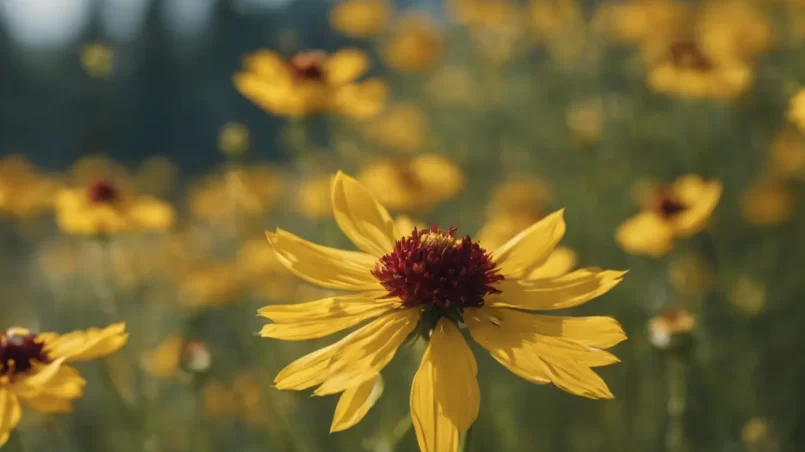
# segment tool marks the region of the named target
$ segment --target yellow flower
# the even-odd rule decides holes
[[[287,272],[277,258],[270,245],[261,239],[251,239],[246,241],[240,246],[236,258],[236,266],[243,282],[249,286],[259,295],[270,300],[289,301],[298,282]]]
[[[179,334],[170,336],[165,339],[152,351],[144,355],[142,359],[142,367],[151,375],[160,378],[168,378],[173,376],[179,368],[181,361],[182,350],[185,344],[185,339]]]
[[[498,185],[493,191],[486,207],[486,214],[488,218],[505,217],[527,217],[530,224],[543,214],[543,209],[546,203],[553,197],[550,187],[542,180],[536,179],[515,180]]]
[[[83,68],[90,77],[97,78],[104,78],[110,75],[113,69],[114,55],[113,49],[103,43],[93,43],[84,46],[81,50],[80,55],[80,61]]]
[[[751,317],[756,315],[763,311],[767,303],[767,289],[763,282],[751,277],[745,276],[740,276],[728,284],[727,291],[727,300],[732,306],[743,314]]]
[[[355,49],[344,49],[330,55],[322,51],[300,52],[287,61],[272,51],[264,50],[253,53],[245,58],[245,71],[235,74],[234,83],[239,92],[265,110],[278,115],[297,117],[320,113],[333,112],[360,119],[371,117],[378,113],[383,107],[387,93],[385,82],[375,78],[360,82],[355,81],[368,70],[369,63],[368,58],[362,51]]]
[[[705,98],[719,100],[729,100],[741,95],[750,88],[754,80],[752,69],[742,60],[729,56],[717,56],[707,53],[698,41],[689,39],[672,40],[661,47],[662,51],[658,59],[651,64],[647,81],[649,88],[660,93],[687,98]]]
[[[398,70],[406,72],[413,71],[421,71],[429,68],[440,59],[442,54],[443,42],[442,34],[433,18],[427,14],[419,13],[408,13],[400,18],[393,37],[384,44],[382,55],[387,63]]]
[[[140,196],[129,192],[123,187],[116,185],[112,180],[100,179],[84,187],[61,189],[56,198],[57,222],[62,231],[76,235],[102,235],[149,230],[164,230],[171,227],[175,217],[173,208],[165,202],[149,196]]]
[[[49,210],[53,205],[54,195],[60,186],[59,181],[54,177],[41,173],[22,156],[12,155],[0,159],[0,212],[6,212],[20,218],[30,218],[35,217]]]
[[[329,191],[332,177],[328,174],[322,174],[307,179],[301,182],[297,192],[297,200],[296,204],[298,212],[309,218],[315,219],[319,219],[327,217],[331,215],[331,207],[329,197]]]
[[[86,382],[69,363],[100,358],[116,351],[126,343],[128,335],[122,322],[103,329],[92,328],[85,331],[77,331],[62,335],[55,333],[34,334],[23,328],[12,328],[0,334],[0,447],[5,443],[21,418],[21,402],[25,402],[30,408],[43,413],[66,413],[72,411],[72,401],[83,396],[83,389]]]
[[[242,282],[234,268],[226,263],[210,263],[208,264],[200,264],[185,275],[179,285],[179,300],[182,305],[190,307],[203,307],[222,304],[234,303],[240,301],[243,287]]]
[[[602,103],[600,99],[596,99],[574,103],[569,106],[566,112],[566,123],[574,138],[582,144],[599,142],[603,134],[605,118]]]
[[[339,172],[332,184],[332,206],[337,225],[361,251],[347,251],[314,244],[281,229],[266,234],[279,259],[293,274],[315,285],[354,293],[301,304],[266,306],[258,313],[274,322],[263,327],[261,336],[287,340],[304,340],[324,337],[372,320],[339,341],[296,360],[280,372],[273,383],[281,390],[302,390],[316,386],[315,395],[341,394],[330,431],[345,430],[360,421],[375,402],[379,374],[409,335],[416,332],[429,341],[410,393],[410,408],[420,450],[434,452],[456,451],[460,433],[469,428],[478,415],[480,399],[475,358],[457,325],[465,325],[471,336],[508,370],[534,384],[554,384],[570,393],[596,399],[614,397],[605,383],[591,368],[619,362],[617,358],[605,351],[626,338],[619,324],[610,317],[571,317],[536,315],[526,311],[546,311],[576,307],[606,292],[619,283],[625,272],[586,268],[556,278],[528,279],[529,272],[543,264],[566,231],[562,211],[556,212],[518,234],[493,252],[488,252],[468,237],[457,238],[455,227],[445,232],[435,227],[403,236],[383,206],[357,181]]]
[[[800,89],[791,99],[789,103],[789,107],[787,115],[788,120],[797,127],[801,131],[805,132],[805,89]]]
[[[284,187],[285,178],[279,169],[266,165],[254,165],[247,168],[243,167],[227,168],[215,172],[199,181],[190,191],[188,198],[191,213],[198,218],[215,223],[230,223],[245,217],[257,217],[262,215],[275,204]]]
[[[138,193],[162,197],[170,195],[175,186],[178,170],[176,164],[166,157],[157,156],[146,159],[140,166],[134,177],[134,185]],[[98,180],[104,177],[99,177]]]
[[[671,0],[631,0],[621,3],[601,3],[596,12],[593,22],[595,28],[619,41],[636,44],[643,43],[650,40],[665,39],[677,33],[688,21],[690,14],[688,3]]]
[[[771,144],[768,166],[769,171],[773,177],[779,177],[784,179],[793,178],[805,178],[805,138],[802,133],[795,129],[791,128],[785,128],[776,134]]]
[[[386,24],[391,13],[391,5],[385,0],[344,0],[335,5],[330,11],[329,20],[332,28],[347,36],[355,38],[363,38],[375,35],[382,31]]]
[[[503,30],[511,27],[516,24],[521,17],[522,13],[517,6],[510,2],[503,0],[449,0],[447,3],[448,10],[453,20],[470,27],[477,31],[492,30]]]
[[[368,189],[374,193],[380,202],[392,209],[403,211],[422,210],[431,208],[437,204],[453,198],[463,187],[464,176],[460,169],[448,159],[434,154],[422,154],[410,159],[398,160],[381,160],[369,165],[359,172],[358,178]]]
[[[421,149],[428,134],[429,128],[429,121],[424,111],[415,104],[406,104],[402,103],[390,106],[380,115],[371,121],[367,126],[365,133],[368,139],[379,145],[399,152],[412,153]]]
[[[767,178],[762,178],[751,185],[741,196],[741,211],[744,218],[749,224],[760,226],[773,226],[783,224],[790,220],[796,209],[796,201],[795,194],[785,182]]]
[[[728,0],[709,2],[700,10],[697,22],[697,29],[703,46],[711,53],[716,55],[737,56],[743,58],[752,58],[766,51],[771,47],[773,38],[771,24],[768,17],[756,7],[744,1]]]
[[[719,202],[722,191],[721,183],[717,181],[705,181],[697,175],[687,175],[679,178],[671,185],[660,189],[649,199],[642,212],[622,223],[616,230],[616,238],[621,247],[626,251],[633,254],[642,254],[654,257],[662,256],[670,250],[675,238],[687,238],[706,228],[713,211]]]

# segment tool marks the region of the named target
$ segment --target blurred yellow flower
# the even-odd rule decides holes
[[[511,2],[504,0],[447,0],[446,5],[452,19],[459,23],[466,25],[477,31],[488,30],[500,30],[510,28],[516,25],[522,18],[523,13],[517,5]]]
[[[392,12],[392,8],[388,1],[384,0],[342,0],[330,9],[329,18],[331,27],[345,35],[354,38],[364,38],[378,34],[384,29]]]
[[[209,417],[216,418],[232,418],[239,417],[253,424],[264,424],[267,420],[266,411],[261,399],[260,385],[256,376],[247,373],[238,375],[230,382],[214,380],[206,384],[202,393],[204,414]]]
[[[55,177],[41,173],[22,156],[12,155],[0,159],[0,212],[5,212],[19,218],[30,218],[38,216],[52,208],[54,196],[62,184]]]
[[[301,52],[287,60],[272,51],[262,50],[245,57],[245,71],[234,74],[234,83],[239,92],[265,110],[278,115],[298,117],[319,113],[332,112],[359,119],[371,117],[378,113],[384,105],[388,89],[384,82],[377,78],[356,82],[368,69],[369,61],[365,53],[356,49],[344,49],[331,54],[321,51]]]
[[[593,25],[598,31],[606,34],[619,41],[635,44],[639,44],[652,40],[658,40],[667,39],[679,32],[689,20],[690,14],[690,5],[685,2],[670,0],[629,0],[624,2],[604,2],[600,3],[593,20]]]
[[[537,178],[511,180],[495,187],[487,203],[485,211],[487,217],[493,219],[499,216],[506,217],[525,217],[529,220],[529,224],[534,222],[543,214],[546,203],[552,199],[553,195],[551,189],[545,181]]]
[[[295,275],[315,285],[353,293],[300,304],[265,306],[258,314],[273,321],[262,328],[261,336],[285,340],[305,340],[325,337],[364,323],[366,324],[335,343],[296,360],[281,371],[273,383],[281,390],[302,390],[317,386],[314,395],[341,394],[330,431],[341,431],[359,423],[377,399],[380,371],[391,361],[400,345],[415,331],[428,342],[412,386],[410,398],[411,417],[421,451],[458,451],[459,435],[470,427],[478,415],[480,398],[475,358],[457,325],[463,323],[472,337],[508,370],[535,384],[552,383],[573,394],[596,399],[613,397],[606,384],[591,368],[617,363],[618,359],[604,350],[627,338],[619,324],[611,317],[568,317],[535,315],[525,311],[555,310],[578,306],[606,292],[619,283],[625,272],[586,268],[556,278],[528,279],[530,272],[544,263],[564,234],[565,224],[560,210],[526,229],[490,254],[467,236],[456,238],[456,227],[444,232],[435,227],[403,236],[384,207],[359,182],[339,172],[332,183],[332,209],[338,226],[362,252],[339,250],[311,243],[281,229],[266,234],[280,261]]]
[[[109,45],[102,43],[93,43],[85,45],[81,50],[80,55],[80,61],[84,70],[90,77],[97,78],[104,78],[109,76],[112,72],[114,59],[114,53],[112,49]]]
[[[231,156],[240,156],[248,149],[250,141],[250,134],[247,127],[240,123],[234,122],[228,122],[220,129],[218,137],[218,146],[220,151],[225,154]]]
[[[727,299],[732,306],[744,315],[750,316],[754,316],[762,312],[765,307],[767,302],[766,287],[763,282],[750,277],[743,276],[736,279],[729,284],[727,288]]]
[[[800,132],[792,128],[784,128],[776,134],[771,144],[768,165],[768,171],[772,177],[784,179],[793,178],[801,178],[805,177],[805,136]]]
[[[204,415],[211,418],[234,417],[237,413],[237,400],[234,391],[229,385],[222,381],[213,380],[207,383],[204,387],[202,394]]]
[[[755,57],[769,50],[773,42],[772,25],[768,17],[756,6],[742,0],[717,0],[703,5],[698,14],[696,27],[703,47],[711,54],[720,56],[748,58]]]
[[[214,305],[234,303],[241,301],[243,285],[236,270],[230,264],[219,262],[200,263],[188,272],[179,283],[179,302],[183,305],[189,307],[205,307]]]
[[[742,215],[749,224],[760,226],[774,226],[786,223],[790,220],[796,209],[796,196],[786,182],[767,178],[761,178],[753,183],[741,196],[740,203]]]
[[[57,222],[62,231],[69,234],[80,235],[104,235],[147,230],[164,230],[171,227],[175,217],[173,208],[165,202],[149,196],[140,196],[129,192],[123,187],[117,186],[112,180],[99,180],[85,187],[67,188],[60,190],[56,199]]]
[[[319,219],[331,216],[330,192],[331,178],[330,174],[322,174],[308,178],[301,182],[297,190],[297,201],[295,204],[300,214],[312,219]]]
[[[566,112],[566,123],[574,138],[581,144],[599,142],[602,136],[604,129],[604,116],[603,107],[601,99],[593,99],[573,103],[568,108]]]
[[[670,185],[659,189],[644,207],[643,211],[623,222],[616,230],[616,239],[622,248],[629,253],[658,257],[667,253],[672,247],[674,238],[686,238],[694,235],[707,227],[711,216],[721,197],[722,185],[717,181],[705,181],[697,175],[686,175],[679,178]]]
[[[464,177],[460,168],[446,158],[433,154],[423,154],[407,159],[390,159],[377,161],[363,168],[358,174],[358,180],[377,196],[379,201],[393,210],[408,211],[429,209],[440,203],[452,198],[463,188]]]
[[[701,256],[694,254],[686,254],[674,258],[670,263],[668,267],[668,279],[669,283],[676,293],[688,295],[702,293],[709,289],[713,281],[713,271]]]
[[[379,145],[399,152],[412,153],[421,149],[429,133],[429,121],[425,112],[417,104],[407,103],[400,103],[392,105],[366,125],[365,134],[368,139]]]
[[[437,71],[427,83],[426,88],[429,97],[438,102],[449,105],[463,105],[478,104],[478,99],[476,85],[469,71],[465,67],[451,66],[446,66]]]
[[[245,217],[260,216],[270,209],[277,201],[285,185],[285,177],[281,170],[270,165],[260,164],[247,167],[235,167],[218,170],[198,181],[191,189],[188,195],[188,201],[191,213],[198,218],[215,223],[229,223],[241,220]]]
[[[647,82],[649,87],[654,91],[668,95],[689,98],[705,98],[719,100],[728,100],[739,96],[750,88],[754,80],[753,71],[745,62],[731,56],[717,56],[707,53],[699,41],[692,39],[672,40],[661,48],[661,53],[650,65]]]
[[[407,13],[401,17],[395,27],[393,35],[383,46],[382,56],[389,65],[398,70],[406,72],[413,71],[420,71],[430,68],[441,58],[443,45],[443,37],[436,21],[430,16],[424,13]]]
[[[169,378],[175,375],[181,363],[181,356],[185,341],[183,337],[179,334],[170,336],[165,339],[153,350],[145,354],[142,358],[141,362],[144,369],[147,373],[155,377],[162,378]]]
[[[673,308],[667,310],[661,314],[651,318],[648,324],[649,339],[654,346],[660,349],[666,349],[684,345],[690,337],[695,326],[695,319],[693,315],[685,309],[677,308]]]
[[[174,188],[179,170],[173,161],[166,157],[160,156],[147,158],[139,167],[135,174],[133,183],[137,193],[145,194],[162,197],[170,195]],[[105,177],[99,177],[95,179],[102,179]]]
[[[122,322],[100,330],[94,328],[84,331],[76,331],[62,335],[55,333],[34,334],[23,328],[12,328],[0,334],[0,446],[6,443],[21,417],[21,402],[25,402],[30,408],[43,413],[67,413],[72,411],[72,401],[83,396],[83,389],[86,383],[75,368],[67,363],[101,358],[121,348],[127,341],[128,335]]]
[[[249,286],[252,290],[265,299],[276,301],[289,301],[298,283],[296,279],[286,271],[284,267],[277,258],[270,245],[263,239],[250,239],[241,244],[236,257],[236,265],[239,275],[245,284]]]
[[[764,418],[753,417],[743,426],[741,433],[741,438],[745,445],[752,446],[757,444],[763,441],[767,438],[769,430],[768,422]]]
[[[805,132],[805,89],[800,89],[790,100],[787,115],[788,120],[797,127],[800,131]]]

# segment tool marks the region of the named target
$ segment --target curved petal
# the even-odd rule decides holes
[[[522,277],[545,263],[553,250],[564,235],[566,227],[563,217],[563,209],[547,216],[515,236],[493,252],[491,256],[504,276],[516,278]]]
[[[417,326],[420,315],[419,309],[405,309],[390,312],[353,333],[348,336],[349,340],[333,357],[328,367],[326,380],[317,388],[314,394],[320,396],[342,392],[355,386],[378,373],[391,361],[400,345]]]
[[[356,49],[342,49],[332,54],[325,63],[324,73],[328,83],[332,85],[343,85],[354,81],[368,70],[369,62],[366,54],[360,50]]]
[[[529,316],[529,321],[533,323],[533,327],[539,334],[564,338],[576,343],[599,349],[606,349],[614,346],[628,338],[619,322],[612,317],[600,316],[574,317],[534,315],[524,314]]]
[[[275,388],[282,390],[303,390],[320,384],[327,378],[327,370],[333,357],[349,340],[350,336],[348,336],[343,339],[331,345],[315,351],[294,361],[281,370],[274,379]]]
[[[578,269],[561,277],[536,280],[504,280],[495,287],[502,293],[488,296],[486,301],[489,307],[504,307],[534,310],[550,310],[570,308],[580,305],[609,291],[621,281],[625,271],[616,271],[594,268]]]
[[[525,276],[525,279],[540,279],[558,277],[568,273],[572,268],[576,266],[577,260],[577,255],[575,251],[566,247],[558,246],[553,251],[542,265],[537,267]]]
[[[83,331],[75,331],[67,334],[55,336],[46,342],[45,348],[51,357],[65,357],[67,362],[89,360],[103,357],[116,351],[126,344],[129,335],[125,331],[125,323],[120,322],[109,326],[103,329],[93,328]]]
[[[667,253],[672,248],[673,231],[669,224],[654,212],[642,212],[623,222],[615,231],[615,239],[625,251],[632,254],[647,255],[653,257],[659,257]]]
[[[373,305],[364,305],[362,311],[354,314],[344,314],[334,313],[328,317],[291,323],[277,323],[265,325],[260,332],[260,336],[284,340],[305,340],[325,337],[356,325],[368,319],[377,317],[393,309],[399,303],[393,302],[378,302]]]
[[[49,414],[61,414],[73,412],[73,399],[64,399],[48,395],[42,394],[37,396],[25,399],[26,404],[36,411]]]
[[[57,374],[67,358],[61,357],[47,364],[35,366],[32,373],[28,374],[23,378],[21,378],[9,385],[9,389],[15,394],[23,398],[33,397],[40,394],[44,390],[46,386]]]
[[[384,81],[378,78],[372,78],[360,83],[349,84],[341,87],[334,92],[333,107],[341,113],[354,119],[366,119],[371,118],[378,114],[384,107],[388,96],[388,87]]]
[[[352,241],[358,248],[378,258],[392,251],[396,240],[399,235],[389,214],[370,192],[356,180],[339,171],[332,182],[331,197],[334,215],[337,223],[341,229]]]
[[[459,433],[468,429],[478,416],[480,401],[480,393],[477,381],[477,365],[471,350],[458,329],[450,320],[443,318],[439,322],[433,332],[419,368],[414,378],[410,398],[411,414],[420,450],[425,452],[457,451]]]
[[[357,386],[347,390],[342,394],[336,407],[330,431],[331,433],[348,429],[362,420],[382,394],[384,386],[382,378],[379,374],[369,379]]]
[[[277,229],[276,233],[265,232],[267,237],[274,250],[279,261],[293,274],[313,284],[326,288],[355,291],[361,291],[382,290],[382,286],[371,273],[372,269],[376,262],[375,258],[364,253],[347,251],[321,246],[307,241],[281,229]]]
[[[271,320],[275,323],[295,323],[309,321],[319,321],[351,316],[360,315],[379,306],[393,306],[399,303],[386,300],[379,300],[385,292],[370,292],[361,294],[332,297],[304,303],[268,305],[258,310],[258,315]]]
[[[673,222],[674,232],[679,236],[684,237],[688,237],[698,232],[706,227],[713,212],[719,203],[722,193],[722,187],[721,183],[717,181],[703,183],[696,191],[692,187],[683,189],[692,192],[684,194],[686,201],[690,203],[689,208],[681,213]]]
[[[505,309],[481,308],[469,310],[465,314],[465,320],[472,336],[480,345],[489,351],[493,358],[515,374],[528,381],[538,384],[552,383],[567,392],[586,397],[596,399],[613,397],[606,384],[590,367],[612,364],[618,362],[617,358],[608,353],[560,338],[545,336],[538,333],[530,321],[531,314]]]
[[[0,447],[2,447],[8,440],[12,431],[17,425],[21,417],[21,407],[17,396],[13,394],[9,391],[4,389],[0,389]]]
[[[54,375],[42,386],[42,390],[39,396],[47,396],[64,399],[73,399],[81,397],[83,393],[83,389],[87,382],[79,373],[75,368],[63,364]]]

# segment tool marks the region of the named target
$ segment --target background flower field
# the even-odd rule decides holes
[[[409,451],[417,448],[408,410],[410,383],[426,344],[405,345],[383,374],[383,395],[362,422],[347,431],[329,434],[335,399],[276,390],[272,379],[288,362],[331,341],[282,342],[258,337],[257,309],[268,304],[308,302],[334,294],[293,277],[276,258],[263,232],[280,227],[316,243],[347,249],[353,247],[332,221],[330,179],[339,169],[358,178],[400,222],[413,226],[453,226],[492,249],[549,213],[564,207],[567,232],[550,265],[559,273],[587,266],[630,270],[618,288],[570,313],[615,316],[630,338],[612,350],[623,362],[597,370],[615,395],[615,400],[588,400],[516,378],[476,347],[482,405],[468,451],[798,451],[805,447],[805,361],[798,359],[805,344],[802,263],[805,253],[805,215],[800,207],[805,167],[805,4],[795,0],[626,0],[617,2],[573,0],[456,0],[388,3],[382,0],[0,0],[0,303],[3,328],[64,332],[126,321],[128,345],[106,359],[77,366],[89,384],[71,414],[45,415],[27,409],[4,451]]]

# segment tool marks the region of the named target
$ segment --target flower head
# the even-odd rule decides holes
[[[83,395],[83,388],[86,383],[75,368],[68,366],[69,362],[97,359],[112,353],[125,345],[128,336],[124,324],[118,323],[103,329],[91,329],[84,331],[77,331],[62,335],[51,333],[35,334],[24,328],[11,328],[0,334],[0,421],[0,447],[5,443],[21,418],[21,401],[33,409],[45,413],[64,413],[72,411],[72,401]]]
[[[480,408],[476,361],[459,327],[466,326],[471,336],[501,364],[519,376],[537,384],[553,383],[571,393],[592,398],[612,398],[606,384],[590,368],[619,362],[605,350],[626,338],[618,322],[608,317],[569,317],[534,315],[526,311],[563,309],[579,305],[612,289],[625,273],[589,267],[556,277],[530,278],[531,272],[545,263],[566,230],[561,210],[532,225],[491,252],[467,236],[459,236],[455,227],[444,230],[434,227],[403,232],[370,192],[355,180],[339,172],[331,183],[332,209],[339,227],[361,251],[346,251],[313,244],[281,229],[266,234],[280,262],[296,276],[321,287],[353,293],[295,305],[269,305],[258,312],[274,322],[265,326],[260,335],[285,340],[303,340],[323,337],[372,320],[337,342],[294,361],[277,375],[275,383],[279,389],[301,390],[317,386],[314,395],[342,394],[330,430],[345,430],[360,421],[379,397],[380,373],[409,335],[416,331],[429,342],[411,390],[410,405],[418,442],[423,451],[449,451],[457,449],[459,434],[473,424]]]
[[[363,38],[375,35],[382,31],[386,24],[391,13],[391,5],[385,0],[346,0],[340,2],[330,10],[329,19],[331,27],[347,36],[355,38]]]
[[[642,212],[622,223],[616,231],[616,238],[623,249],[632,254],[643,254],[656,257],[666,254],[671,248],[675,238],[687,238],[704,229],[708,224],[710,218],[721,197],[722,187],[719,181],[706,181],[695,175],[687,175],[677,179],[673,184],[657,189],[646,201]]]
[[[355,81],[368,70],[368,57],[357,49],[345,49],[331,54],[321,51],[300,52],[288,59],[284,59],[272,51],[264,50],[253,53],[245,58],[245,71],[235,74],[234,81],[237,90],[262,108],[277,115],[297,117],[320,113],[333,112],[356,118],[365,118],[373,116],[381,110],[385,102],[387,87],[380,79],[371,79],[361,82]]]
[[[442,33],[434,19],[427,15],[419,13],[410,13],[401,17],[396,27],[396,31],[393,37],[385,43],[383,55],[386,61],[395,69],[405,72],[412,72],[426,70],[433,66],[442,55],[443,41]]]

